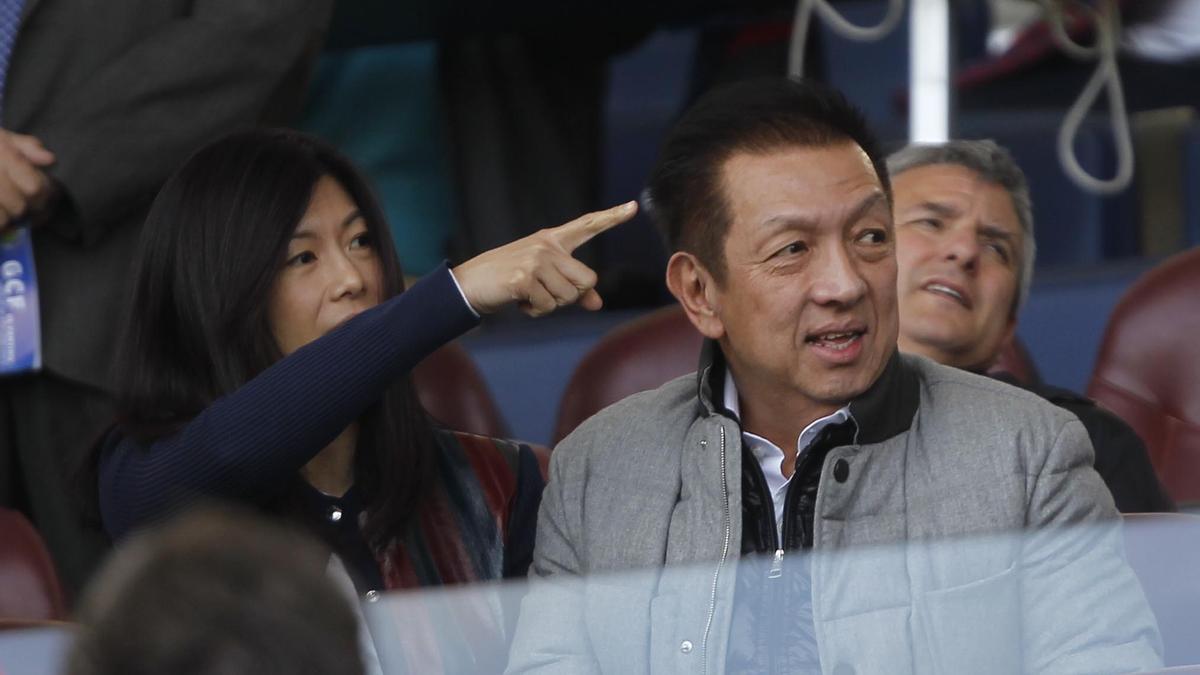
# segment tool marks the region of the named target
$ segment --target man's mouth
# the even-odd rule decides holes
[[[863,335],[865,331],[857,330],[849,331],[827,332],[813,334],[806,337],[806,342],[821,347],[838,351],[843,351],[848,349],[856,343]]]
[[[970,308],[971,304],[969,300],[962,291],[948,285],[937,282],[933,282],[924,286],[924,290],[941,295],[950,299],[967,308]]]

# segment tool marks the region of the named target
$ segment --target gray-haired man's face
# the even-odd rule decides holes
[[[968,168],[942,163],[910,169],[893,178],[898,266],[899,343],[901,350],[921,354],[948,365],[982,371],[992,363],[1015,329],[1014,307],[1024,243],[1022,229],[1010,196],[1003,187],[985,180]]]

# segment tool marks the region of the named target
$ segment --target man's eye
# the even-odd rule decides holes
[[[941,229],[942,223],[939,219],[933,218],[924,218],[912,222],[914,223],[930,229],[937,230]]]
[[[285,264],[290,267],[294,267],[308,264],[316,260],[316,255],[309,251],[303,251],[288,259]]]
[[[775,256],[796,255],[807,251],[809,247],[803,242],[797,241],[789,244],[776,252]]]
[[[887,243],[888,239],[887,232],[881,229],[872,229],[864,232],[859,236],[858,240],[863,243],[875,245]]]
[[[1010,260],[1011,256],[1008,250],[1004,245],[996,243],[987,243],[986,247],[995,252],[1002,261],[1006,263]]]

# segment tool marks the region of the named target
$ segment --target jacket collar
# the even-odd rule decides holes
[[[726,363],[721,349],[718,343],[714,340],[707,338],[703,341],[697,373],[698,399],[706,415],[720,414],[735,420],[738,418],[723,406],[724,383],[726,370]]]
[[[881,442],[908,430],[918,409],[920,393],[917,373],[900,355],[898,350],[894,350],[879,378],[864,392],[850,402],[850,412],[858,426],[857,443],[872,444]],[[697,392],[699,403],[707,415],[719,414],[740,422],[723,404],[723,397],[726,362],[719,344],[715,340],[705,339],[702,349],[697,374]]]

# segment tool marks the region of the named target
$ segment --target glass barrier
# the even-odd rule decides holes
[[[931,541],[833,551],[747,557],[657,569],[542,578],[529,581],[384,594],[363,607],[384,673],[614,672],[1016,673],[1021,672],[1090,673],[1142,672],[1200,662],[1200,517],[1174,514],[1128,516],[1123,527],[1060,528],[1014,535]]]
[[[59,626],[4,630],[0,630],[0,675],[59,675],[62,670],[65,657],[71,641],[72,629],[66,625]]]
[[[1200,516],[1179,514],[1134,515],[1124,517],[1123,525],[1050,529],[1018,535],[907,542],[897,545],[740,557],[733,549],[727,559],[653,569],[535,577],[531,580],[384,593],[361,603],[369,647],[369,673],[500,673],[507,672],[696,673],[772,672],[875,673],[1102,673],[1167,671],[1200,674]],[[69,626],[26,630],[0,630],[0,674],[14,675],[58,673],[70,641]]]

